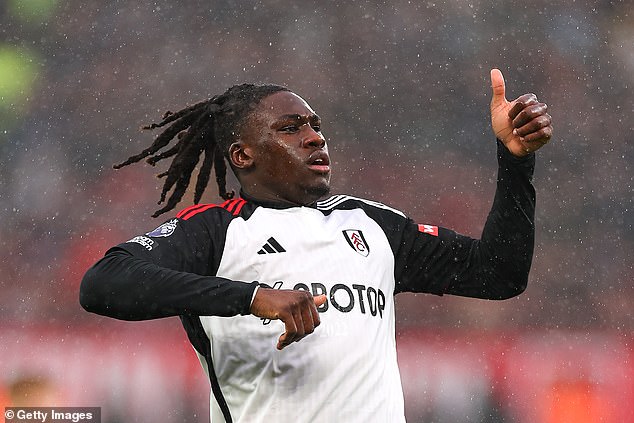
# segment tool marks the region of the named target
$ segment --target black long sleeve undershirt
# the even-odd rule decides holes
[[[499,140],[497,149],[498,165],[497,189],[494,200],[480,239],[475,239],[441,227],[435,236],[420,232],[416,223],[410,220],[403,230],[400,244],[396,250],[396,282],[395,293],[406,292],[423,292],[441,295],[446,294],[486,299],[500,300],[516,296],[525,290],[532,258],[534,239],[535,192],[531,182],[535,161],[534,153],[518,159],[512,155]]]
[[[498,140],[498,159],[499,167],[495,197],[480,239],[474,241],[469,250],[469,259],[478,264],[472,267],[472,274],[467,278],[457,274],[447,290],[447,294],[495,300],[511,298],[523,292],[526,288],[533,255],[534,237],[535,191],[531,183],[535,162],[534,154],[519,158],[513,156]]]
[[[239,314],[248,314],[252,296],[257,284],[233,281],[220,277],[199,275],[165,268],[143,259],[135,257],[123,249],[113,248],[84,275],[80,290],[80,303],[87,311],[123,320],[142,320],[181,315],[202,315],[233,316]]]

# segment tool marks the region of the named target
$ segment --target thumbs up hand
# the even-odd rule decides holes
[[[491,69],[492,96],[491,103],[491,113],[492,127],[496,136],[512,154],[518,157],[524,156],[537,150],[547,143],[552,138],[552,130],[551,117],[547,112],[547,105],[538,101],[534,94],[525,94],[510,102],[506,100],[504,79],[499,69]]]

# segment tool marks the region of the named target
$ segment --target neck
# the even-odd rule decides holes
[[[247,189],[246,190],[243,186],[240,191],[240,196],[246,200],[254,203],[276,208],[284,208],[304,206],[314,206],[316,202],[321,197],[312,198],[308,198],[304,201],[294,201],[286,197],[268,193],[261,193]]]

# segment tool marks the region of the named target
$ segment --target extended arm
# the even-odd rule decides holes
[[[254,282],[248,283],[215,276],[208,267],[210,262],[219,259],[213,253],[213,234],[197,219],[186,221],[173,220],[163,225],[169,225],[169,234],[139,236],[110,250],[103,258],[87,271],[82,281],[80,291],[80,303],[87,311],[123,320],[146,320],[179,315],[232,316],[240,314],[251,314],[262,318],[283,320],[286,329],[279,339],[278,350],[313,332],[320,322],[317,307],[325,302],[325,296],[313,296],[306,292],[287,290],[273,290]]]
[[[186,314],[201,315],[231,316],[239,314],[248,314],[252,296],[257,284],[233,281],[213,276],[203,276],[192,273],[169,269],[137,257],[122,249],[114,249],[87,271],[83,279],[80,290],[80,303],[87,311],[123,320],[145,320]]]

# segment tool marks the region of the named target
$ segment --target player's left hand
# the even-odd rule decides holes
[[[491,102],[491,113],[492,127],[496,136],[512,154],[518,157],[522,157],[537,150],[550,141],[553,129],[550,115],[547,112],[547,105],[538,101],[534,94],[525,94],[510,102],[506,100],[504,79],[500,70],[491,69],[491,82],[493,94]]]

